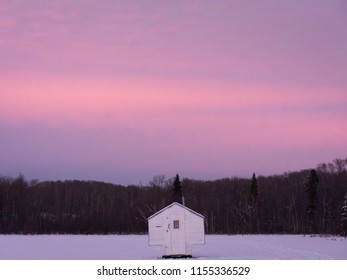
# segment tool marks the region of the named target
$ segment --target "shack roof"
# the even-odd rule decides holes
[[[199,213],[198,213],[191,209],[177,202],[175,202],[171,204],[162,209],[150,216],[147,220],[149,220],[154,217],[170,208],[176,205],[190,212],[195,215],[200,216],[198,217],[204,218],[204,216]]]

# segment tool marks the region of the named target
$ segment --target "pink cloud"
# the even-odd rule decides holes
[[[49,122],[50,118],[54,121],[62,119],[83,124],[84,120],[89,123],[90,119],[101,120],[110,117],[117,117],[133,119],[137,122],[143,114],[161,124],[168,118],[181,114],[185,116],[212,117],[212,120],[235,115],[243,119],[247,114],[264,117],[277,115],[295,118],[295,114],[315,114],[315,109],[320,114],[320,108],[332,111],[332,107],[347,103],[343,90],[331,89],[328,95],[326,89],[289,88],[267,87],[260,88],[238,85],[203,83],[199,84],[191,83],[178,83],[170,80],[128,79],[109,80],[95,78],[91,81],[74,77],[58,78],[50,78],[43,75],[40,79],[32,77],[4,80],[1,86],[2,103],[0,104],[4,119],[21,121],[30,120]],[[327,105],[331,106],[325,109]]]

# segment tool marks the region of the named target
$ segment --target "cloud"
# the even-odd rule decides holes
[[[38,73],[42,72],[55,74],[72,73],[87,73],[97,75],[116,75],[163,76],[167,78],[197,78],[215,80],[231,80],[235,82],[246,82],[254,84],[303,85],[345,85],[344,76],[346,65],[343,55],[337,55],[347,44],[344,34],[346,23],[335,4],[306,5],[295,3],[269,3],[260,2],[254,5],[250,5],[240,2],[221,2],[217,5],[202,1],[186,3],[178,1],[174,3],[166,2],[146,2],[139,5],[115,1],[92,2],[66,1],[39,1],[28,5],[21,1],[11,5],[4,14],[3,24],[7,25],[2,32],[2,51],[7,71],[25,70]],[[336,52],[334,57],[325,55]]]
[[[273,3],[262,1],[250,5],[244,1],[220,1],[216,4],[209,1],[149,1],[138,3],[125,1],[35,1],[13,1],[0,5],[1,16],[0,21],[0,126],[6,127],[8,139],[2,150],[12,143],[12,151],[18,149],[27,156],[28,163],[36,157],[30,152],[45,148],[41,160],[46,163],[58,158],[52,165],[62,166],[69,161],[76,169],[81,157],[85,163],[96,159],[98,169],[114,166],[138,169],[140,174],[148,161],[154,163],[147,169],[188,170],[195,174],[207,172],[226,174],[231,167],[238,171],[264,165],[263,161],[274,168],[284,168],[286,160],[307,162],[307,158],[317,158],[321,155],[337,154],[345,151],[346,133],[346,82],[347,62],[343,51],[347,43],[345,34],[346,20],[335,1],[318,3],[308,2]],[[64,160],[62,154],[71,154],[70,160]],[[21,144],[26,133],[29,142]]]

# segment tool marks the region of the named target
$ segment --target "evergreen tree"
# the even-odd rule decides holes
[[[258,196],[258,186],[256,177],[255,173],[253,173],[251,183],[250,195],[252,200],[255,201],[257,200]]]
[[[311,234],[315,232],[315,220],[317,196],[317,189],[319,181],[318,177],[315,170],[313,168],[310,172],[310,173],[306,179],[305,183],[304,183],[307,196],[306,213],[306,232]]]
[[[341,209],[341,235],[345,237],[347,236],[347,194],[346,192],[344,202]]]
[[[174,201],[180,203],[182,203],[182,187],[180,179],[178,174],[176,174],[173,185],[174,193]]]
[[[246,201],[246,207],[245,212],[248,218],[248,231],[251,233],[255,233],[258,229],[258,186],[256,177],[255,173],[253,173],[251,181],[250,191],[249,192],[248,201]]]

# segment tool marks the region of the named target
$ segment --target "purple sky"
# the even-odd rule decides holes
[[[341,0],[271,1],[149,1],[33,0],[0,1],[0,175],[16,176],[21,172],[25,177],[43,180],[86,179],[107,181],[124,184],[146,184],[154,175],[161,174],[171,177],[178,173],[183,177],[206,179],[235,176],[250,177],[252,173],[266,175],[314,167],[319,163],[347,157],[347,3]]]

